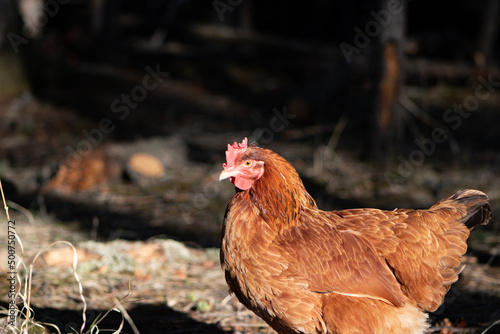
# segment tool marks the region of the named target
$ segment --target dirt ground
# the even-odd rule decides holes
[[[272,333],[269,327],[230,296],[219,265],[218,252],[221,225],[225,207],[235,190],[230,183],[217,181],[227,143],[261,133],[261,143],[285,156],[298,169],[307,187],[321,208],[378,207],[388,209],[399,207],[423,208],[464,187],[484,190],[491,198],[494,214],[490,227],[480,227],[472,234],[466,268],[459,282],[454,285],[441,308],[430,315],[433,333],[480,333],[500,318],[499,224],[500,182],[498,175],[498,153],[491,143],[479,153],[475,141],[460,141],[465,162],[451,156],[448,149],[440,148],[423,162],[406,170],[408,175],[401,177],[402,161],[386,165],[360,159],[359,134],[348,115],[344,128],[342,118],[320,125],[316,122],[298,120],[281,130],[272,130],[271,120],[291,105],[266,101],[257,112],[252,102],[256,97],[281,94],[274,85],[291,86],[291,76],[270,76],[234,65],[225,67],[226,81],[210,73],[200,73],[185,63],[158,65],[153,61],[149,65],[135,68],[121,68],[117,66],[80,64],[77,68],[78,81],[52,92],[52,100],[40,100],[27,93],[3,97],[0,103],[0,172],[12,219],[16,221],[16,231],[24,247],[23,265],[18,270],[23,282],[32,263],[33,274],[29,285],[17,286],[32,308],[31,332],[44,332],[33,323],[44,325],[46,332],[56,332],[52,323],[63,332],[79,331],[83,323],[82,310],[86,306],[84,331],[124,328],[122,332],[133,333],[135,328],[142,333]],[[157,66],[164,72],[184,67],[182,74],[173,72],[152,91],[140,90],[144,77]],[[136,153],[157,159],[164,168],[143,170],[130,160]],[[121,95],[132,96],[140,91],[148,93],[138,104],[128,104]],[[73,270],[73,249],[66,244],[58,243],[45,250],[52,242],[70,241],[78,256],[77,279]],[[1,283],[1,307],[8,307],[8,287]],[[8,270],[6,260],[0,263],[0,280],[5,283]],[[460,131],[485,132],[483,128],[471,126]],[[408,161],[414,146],[399,155]],[[0,247],[6,249],[7,238],[1,238]],[[487,332],[500,333],[500,324]],[[228,85],[228,77],[239,85]],[[430,99],[440,92],[429,91]],[[266,95],[257,89],[267,89]]]

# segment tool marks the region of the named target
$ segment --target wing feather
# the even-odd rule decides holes
[[[284,233],[278,242],[279,247],[289,263],[293,264],[283,274],[295,277],[301,277],[307,282],[309,290],[321,293],[336,293],[346,295],[371,298],[383,301],[391,305],[404,306],[403,294],[393,273],[383,258],[379,256],[371,244],[357,232],[350,230],[338,231],[332,227],[331,223],[326,216],[318,211],[304,211],[301,215],[304,224],[295,226]]]
[[[483,224],[489,219],[491,212],[485,195],[476,191],[464,191],[456,194],[440,202],[427,210],[403,210],[385,211],[374,209],[358,209],[337,211],[344,218],[340,224],[340,228],[362,231],[366,230],[365,222],[369,221],[370,233],[361,233],[369,241],[377,251],[387,262],[398,281],[404,294],[414,301],[419,308],[429,311],[433,311],[442,303],[443,299],[451,284],[458,280],[458,274],[464,269],[460,259],[467,249],[466,241],[471,230],[466,225]],[[471,202],[475,204],[469,208]]]
[[[310,290],[320,293],[333,293],[377,299],[396,306],[403,306],[404,295],[415,301],[419,308],[431,311],[436,309],[441,303],[450,285],[456,281],[462,269],[461,257],[467,249],[466,240],[470,231],[462,222],[467,213],[459,208],[442,205],[426,210],[402,210],[386,211],[375,209],[355,209],[332,212],[324,212],[316,210],[303,210],[300,217],[302,223],[285,232],[278,243],[286,262],[292,264],[286,269],[287,275],[304,277]]]

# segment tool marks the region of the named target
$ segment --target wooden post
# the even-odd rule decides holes
[[[380,67],[377,95],[374,107],[375,116],[373,148],[373,153],[377,160],[384,163],[389,164],[394,160],[396,151],[402,135],[403,124],[401,118],[401,106],[399,103],[400,89],[403,83],[402,58],[402,50],[405,32],[406,12],[405,2],[401,2],[402,7],[398,13],[391,13],[390,17],[381,26],[382,31],[380,35],[377,53],[379,55],[377,63]],[[389,12],[390,0],[382,0],[381,5],[381,11]]]

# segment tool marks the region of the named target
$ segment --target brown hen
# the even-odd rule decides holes
[[[318,209],[314,200],[306,191],[300,178],[293,166],[280,156],[270,150],[248,145],[246,137],[241,144],[228,145],[226,160],[220,179],[229,178],[236,187],[236,192],[226,209],[222,234],[221,263],[230,290],[247,307],[263,319],[279,333],[423,333],[428,326],[426,311],[436,310],[441,304],[446,293],[463,268],[461,257],[466,251],[470,229],[479,224],[486,224],[492,215],[487,195],[477,190],[463,190],[425,210],[398,209],[391,211],[372,209],[354,209],[328,212]]]

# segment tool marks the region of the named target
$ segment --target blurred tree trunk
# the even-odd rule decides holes
[[[478,38],[479,42],[474,56],[476,64],[481,67],[485,67],[491,64],[492,53],[495,41],[496,34],[497,28],[497,21],[500,5],[498,0],[488,0],[486,6],[484,6],[482,24]]]
[[[98,59],[105,56],[108,52],[115,50],[120,39],[120,28],[118,23],[118,19],[120,6],[120,0],[93,0],[90,5],[91,14],[90,23],[90,30],[93,38],[94,38],[97,48],[93,50],[95,54],[94,57]]]
[[[2,75],[17,75],[8,79],[14,82],[27,82],[30,90],[34,95],[43,94],[44,88],[43,82],[44,68],[39,65],[39,59],[43,56],[38,46],[38,37],[43,28],[39,21],[43,3],[38,0],[18,0],[14,1],[2,1],[0,7],[1,13],[0,17],[2,28],[1,52],[3,57],[11,62],[11,67],[15,69],[18,65],[22,67],[22,71],[11,71],[1,68]],[[3,77],[2,81],[7,80]]]
[[[391,7],[392,0],[382,0],[380,12],[390,13],[389,18],[381,24],[381,31],[377,47],[375,61],[377,66],[380,70],[376,76],[375,82],[377,83],[374,104],[374,109],[375,119],[373,123],[373,131],[372,152],[374,156],[379,162],[389,164],[393,162],[398,148],[398,144],[401,140],[403,128],[401,113],[402,106],[398,103],[401,89],[403,82],[402,60],[403,54],[402,50],[405,36],[406,11],[407,7],[404,2],[399,3],[401,7],[396,13],[392,13],[387,9]]]
[[[15,4],[10,0],[0,0],[0,87],[2,88],[0,92],[0,100],[10,99],[19,97],[30,89],[27,78],[23,70],[23,65],[16,52],[18,45],[14,43],[20,40],[25,41],[23,36],[13,40],[12,34],[17,32],[17,25],[18,12]]]

